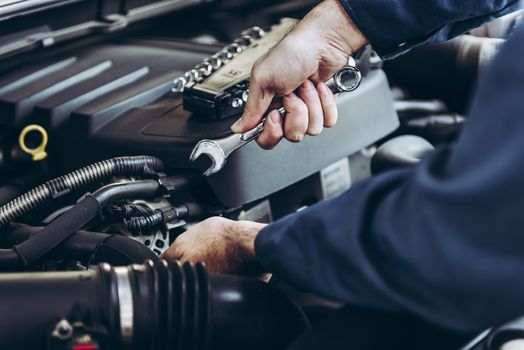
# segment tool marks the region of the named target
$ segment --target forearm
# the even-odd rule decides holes
[[[361,0],[339,0],[353,20],[377,51],[385,58],[392,58],[416,46],[431,42],[444,41],[452,38],[495,18],[516,10],[519,6],[519,0],[500,0],[490,1],[468,0],[464,1],[446,0],[415,1],[409,0],[377,1]]]
[[[415,168],[387,173],[355,187],[339,198],[320,204],[268,226],[256,238],[256,255],[265,267],[297,287],[346,302],[392,310],[410,312],[434,323],[462,331],[474,331],[518,316],[524,306],[521,291],[524,287],[522,275],[524,236],[524,188],[521,175],[524,171],[524,108],[521,102],[524,78],[524,68],[518,65],[524,58],[524,26],[512,37],[485,76],[468,123],[457,145],[434,153]]]

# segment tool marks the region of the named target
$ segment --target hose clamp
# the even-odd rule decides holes
[[[114,269],[117,280],[117,293],[119,302],[120,329],[122,344],[131,345],[133,339],[134,323],[134,315],[133,296],[130,278],[129,275],[129,270],[125,267],[115,267]]]

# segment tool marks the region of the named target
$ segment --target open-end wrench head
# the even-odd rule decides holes
[[[226,160],[226,156],[221,148],[215,141],[206,139],[199,142],[194,148],[190,156],[190,160],[194,161],[200,157],[203,154],[209,157],[212,163],[210,167],[203,173],[206,177],[214,174],[221,170],[225,166]]]

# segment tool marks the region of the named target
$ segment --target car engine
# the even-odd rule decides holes
[[[227,349],[285,349],[316,324],[316,314],[286,288],[252,279],[208,273],[203,264],[170,264],[158,258],[178,236],[194,224],[213,216],[268,223],[340,194],[359,181],[393,168],[415,165],[427,151],[455,140],[465,121],[464,114],[481,68],[481,51],[499,45],[499,40],[465,35],[449,43],[427,46],[386,64],[368,47],[354,58],[363,78],[357,90],[338,95],[339,122],[336,126],[298,144],[282,141],[274,150],[264,151],[252,142],[232,153],[223,169],[210,177],[202,174],[211,164],[205,156],[190,162],[191,151],[200,140],[230,137],[230,126],[242,111],[246,86],[213,95],[212,103],[189,89],[213,76],[214,72],[290,18],[301,18],[317,1],[111,0],[29,0],[0,5],[0,246],[0,349]],[[325,302],[321,314],[329,314],[335,307]]]

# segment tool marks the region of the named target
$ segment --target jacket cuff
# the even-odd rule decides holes
[[[406,42],[395,42],[383,35],[384,31],[377,27],[371,17],[367,15],[369,9],[364,6],[358,1],[353,1],[350,5],[349,0],[339,0],[341,4],[356,25],[371,44],[375,52],[384,60],[393,59],[409,51],[415,47],[422,45],[431,41],[432,35],[428,35],[410,43]]]
[[[266,271],[277,272],[276,269],[281,266],[280,261],[279,254],[277,253],[279,237],[285,229],[289,220],[293,217],[289,216],[270,224],[260,231],[255,240],[255,254],[258,261]]]

